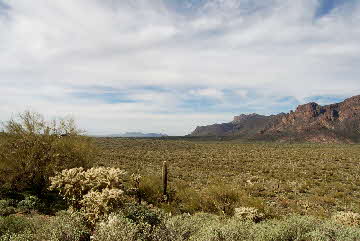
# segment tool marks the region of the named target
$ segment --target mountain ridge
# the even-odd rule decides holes
[[[237,136],[249,139],[255,139],[257,140],[268,139],[280,141],[287,141],[292,140],[328,143],[352,143],[360,141],[360,94],[346,99],[341,102],[322,106],[314,102],[300,105],[293,111],[292,109],[289,113],[281,113],[269,116],[256,114],[242,114],[234,117],[233,121],[226,123],[203,126],[199,126],[188,136]]]

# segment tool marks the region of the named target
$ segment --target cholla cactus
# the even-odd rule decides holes
[[[116,209],[122,206],[124,199],[124,193],[122,190],[114,188],[110,189],[106,188],[101,191],[91,191],[87,194],[84,197],[80,202],[82,206],[82,210],[85,216],[90,223],[95,224],[101,217],[110,213]]]
[[[256,222],[260,221],[264,218],[264,214],[260,212],[259,211],[258,209],[251,207],[240,207],[234,209],[234,216],[241,219],[249,221]]]
[[[332,220],[340,224],[354,226],[359,226],[360,224],[360,214],[352,212],[337,212],[332,216]]]
[[[64,170],[60,173],[58,173],[55,177],[51,177],[50,180],[51,184],[49,188],[51,190],[58,190],[60,195],[65,199],[73,206],[77,206],[77,204],[82,198],[82,196],[88,192],[88,188],[84,184],[85,177],[84,176],[85,172],[83,168],[74,168],[72,169]]]
[[[50,190],[58,190],[60,194],[66,199],[71,202],[79,202],[85,194],[91,191],[100,191],[105,188],[123,188],[123,180],[125,176],[126,172],[122,170],[117,168],[112,168],[100,167],[98,168],[91,168],[86,171],[82,168],[76,168],[64,170],[60,173],[55,176],[50,178],[51,183]]]

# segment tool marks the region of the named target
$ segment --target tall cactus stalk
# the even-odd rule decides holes
[[[168,174],[168,170],[167,163],[165,160],[163,163],[162,182],[163,180],[163,194],[166,199],[167,199],[167,190]]]

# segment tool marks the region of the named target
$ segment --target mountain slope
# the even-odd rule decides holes
[[[297,140],[316,142],[351,142],[358,141],[360,137],[360,95],[346,99],[342,102],[323,106],[313,102],[298,106],[295,111],[290,111],[290,113],[282,113],[275,115],[267,116],[255,114],[235,116],[233,121],[228,123],[210,125],[197,127],[189,136],[236,136],[254,139]]]

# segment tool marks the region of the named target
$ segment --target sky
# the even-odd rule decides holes
[[[298,105],[313,101],[324,104],[342,101],[348,97],[360,94],[360,0],[354,0],[76,0],[72,1],[56,0],[47,1],[11,0],[0,0],[0,120],[5,121],[19,113],[28,110],[40,112],[47,118],[70,116],[76,119],[79,126],[91,134],[113,134],[133,131],[165,133],[169,135],[187,135],[198,126],[216,123],[230,122],[234,116],[243,113],[275,114],[281,112],[288,112]]]

